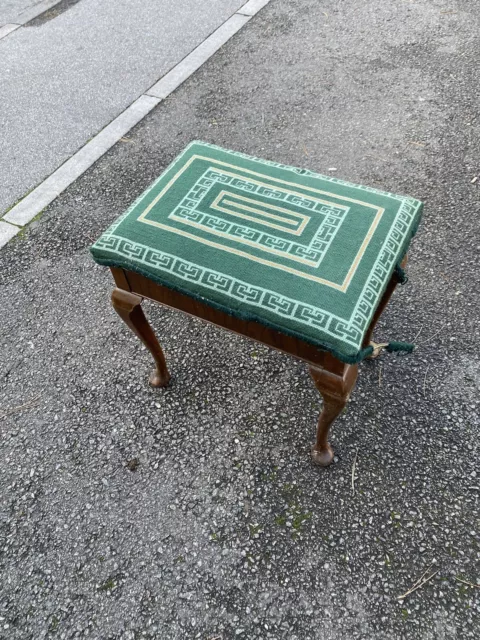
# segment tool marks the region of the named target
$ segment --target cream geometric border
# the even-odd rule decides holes
[[[209,208],[225,213],[268,226],[296,236],[301,236],[306,226],[311,219],[310,217],[278,206],[268,204],[269,209],[277,212],[277,214],[260,210],[256,210],[253,206],[258,201],[238,194],[232,195],[227,190],[222,190],[211,204]],[[299,223],[289,218],[282,218],[278,213],[282,213],[301,219],[300,226],[295,226]],[[249,213],[240,213],[226,208],[220,204],[222,200],[225,206],[230,205]],[[257,213],[260,215],[277,221],[277,223],[271,222],[262,219],[262,217],[255,217],[251,215]],[[243,204],[232,201],[227,201],[227,196],[231,198],[233,197],[237,200],[241,200]],[[293,230],[278,223],[288,224],[295,227]]]
[[[311,247],[326,226],[332,226],[327,223],[329,217],[327,214],[321,221],[316,233],[309,245],[297,245],[306,252],[311,252],[315,251],[317,253],[316,260],[304,258],[264,245],[259,245],[258,242],[239,236],[235,236],[235,241],[261,250],[283,258],[292,260],[304,265],[314,268],[318,268],[339,228],[342,223],[345,216],[349,211],[349,207],[338,205],[314,198],[310,197],[308,199],[324,205],[330,205],[334,208],[342,211],[342,217],[338,219],[337,226],[334,230],[323,251]],[[227,173],[216,169],[209,168],[197,181],[188,194],[184,197],[180,203],[168,216],[169,220],[174,220],[201,230],[205,230],[205,224],[179,215],[179,211],[186,209],[198,214],[207,215],[197,210],[196,206],[191,209],[187,204],[183,204],[186,200],[189,204],[197,199],[192,192],[195,192],[198,185],[204,186],[203,180],[214,183],[215,178],[211,178],[208,174],[213,173],[221,173],[222,177]],[[226,191],[221,191],[214,202],[209,207],[214,209],[223,210],[218,205],[217,202],[222,194],[226,194],[231,197],[242,198],[236,194],[231,194]],[[230,240],[230,233],[208,227],[207,232]],[[302,230],[310,218],[285,210],[292,215],[296,215],[305,219],[300,228]],[[243,177],[228,173],[228,178],[240,178],[245,181]],[[291,195],[290,191],[282,189],[277,189],[277,191],[282,191],[287,195]],[[300,235],[297,232],[288,230],[289,233]],[[282,209],[278,207],[272,207],[278,210]],[[223,209],[224,212],[231,213],[227,210]],[[236,215],[247,217],[237,213]],[[265,223],[271,226],[274,226],[270,223]],[[203,197],[207,194],[203,193]],[[274,239],[278,239],[274,235]]]
[[[150,211],[177,180],[195,160],[204,160],[213,164],[238,170],[237,166],[201,155],[194,154],[170,180],[150,204],[140,215],[137,219],[140,222],[154,226],[221,250],[229,252],[259,263],[291,273],[300,277],[326,285],[342,292],[346,292],[374,232],[379,223],[384,212],[384,208],[378,207],[369,203],[325,191],[302,185],[302,189],[318,194],[328,196],[351,203],[358,204],[373,209],[376,213],[373,221],[349,270],[341,284],[335,283],[320,277],[311,275],[294,268],[255,256],[247,252],[222,245],[218,242],[201,238],[196,235],[146,218]],[[267,180],[298,188],[298,183],[278,179],[242,167],[241,171]],[[246,178],[249,182],[262,186],[270,187],[273,185],[250,178]],[[301,197],[305,195],[295,191],[283,189],[279,186],[275,188]],[[321,200],[326,204],[333,204],[333,203]],[[228,175],[228,171],[220,170]],[[338,208],[342,206],[335,203]]]
[[[240,152],[229,152],[234,155],[286,170],[292,173],[320,178],[327,182],[337,184],[386,197],[397,202],[398,209],[389,232],[384,241],[374,265],[349,318],[341,318],[323,309],[292,300],[290,301],[302,307],[302,314],[295,316],[296,323],[319,329],[317,344],[328,347],[328,338],[333,339],[332,343],[333,348],[347,356],[355,355],[352,349],[358,353],[366,330],[372,318],[381,293],[401,255],[401,250],[410,239],[417,214],[423,203],[410,197],[402,196],[370,187],[366,187],[306,170],[246,155]],[[116,233],[119,226],[140,204],[164,176],[165,172],[154,181],[106,231],[91,248],[111,255],[111,259],[102,258],[97,260],[103,264],[116,265],[135,270],[136,264],[147,264],[142,257],[146,252],[155,253],[162,263],[170,259],[167,255],[150,247],[133,242]],[[171,256],[183,265],[176,269],[176,275],[186,281],[192,280],[189,265],[196,269],[195,265]],[[181,160],[191,147],[200,143],[192,141],[176,159],[167,167],[166,171],[173,169]],[[272,295],[289,303],[281,294],[266,291],[266,295]],[[202,142],[201,145],[225,152],[221,147]],[[289,316],[285,313],[286,305],[280,304],[278,315]],[[219,290],[218,279],[216,284],[203,283],[208,288]],[[252,284],[240,283],[237,279],[237,285],[252,288]],[[308,339],[315,340],[315,334],[303,334]],[[325,317],[326,322],[319,322],[321,315]],[[261,323],[261,311],[258,318]],[[327,340],[321,338],[324,333]]]

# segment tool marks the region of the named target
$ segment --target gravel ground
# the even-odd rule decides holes
[[[1,406],[0,639],[56,638],[149,639],[440,640],[479,638],[480,590],[458,580],[480,584],[480,523],[478,445],[480,379],[478,233],[479,165],[478,71],[480,46],[478,10],[473,0],[407,2],[354,0],[274,1],[187,83],[161,105],[0,254],[2,321],[0,379]],[[410,356],[388,356],[363,366],[349,407],[332,432],[337,462],[325,471],[311,466],[308,453],[321,403],[303,363],[157,306],[145,305],[165,348],[174,380],[166,391],[148,388],[149,356],[109,308],[110,275],[91,261],[86,247],[167,164],[194,137],[269,158],[325,172],[424,199],[426,216],[410,253],[409,283],[397,291],[379,327],[378,338],[416,340],[419,348]],[[433,579],[402,601],[398,600],[430,566]],[[356,458],[356,480],[352,492],[352,465]]]

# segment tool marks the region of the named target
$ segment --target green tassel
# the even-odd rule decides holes
[[[415,347],[415,344],[403,342],[399,342],[391,341],[386,348],[387,351],[391,353],[394,352],[401,352],[412,353]]]
[[[398,264],[395,267],[395,273],[398,280],[401,285],[405,285],[408,281],[408,277],[406,274],[404,269]]]
[[[360,362],[364,360],[366,358],[373,354],[374,350],[373,346],[370,345],[359,351],[357,358],[356,357],[355,362]]]

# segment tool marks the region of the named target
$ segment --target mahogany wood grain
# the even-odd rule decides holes
[[[116,287],[112,294],[112,304],[115,310],[129,327],[140,339],[148,349],[153,356],[156,366],[149,378],[150,384],[155,387],[162,387],[167,386],[170,376],[162,349],[155,335],[151,326],[148,322],[141,307],[142,298],[139,296]]]
[[[279,332],[254,321],[239,319],[183,294],[158,284],[134,272],[126,271],[125,273],[130,289],[139,295],[206,321],[235,333],[242,335],[294,356],[311,364],[322,366],[326,365],[335,372],[343,373],[343,363],[341,363],[330,354],[294,337]]]
[[[358,365],[349,365],[342,362],[329,353],[292,336],[287,335],[254,321],[239,319],[181,293],[158,284],[135,272],[112,267],[111,270],[117,286],[112,295],[112,302],[116,311],[150,351],[157,366],[150,378],[152,386],[166,386],[170,378],[162,349],[141,308],[142,299],[147,298],[256,341],[305,361],[310,365],[309,369],[314,382],[324,401],[323,407],[318,423],[316,440],[312,448],[312,460],[320,466],[328,466],[333,460],[333,451],[328,441],[330,427],[346,405],[356,382],[358,371]],[[387,304],[398,282],[396,273],[390,281],[374,315],[362,345],[367,347],[371,340],[376,323]],[[407,262],[405,257],[402,266]]]
[[[313,446],[311,452],[313,461],[320,466],[328,466],[332,461],[334,456],[334,452],[328,441],[328,436],[330,428],[334,421],[345,407],[356,382],[358,371],[358,365],[345,365],[344,373],[342,377],[333,374],[329,371],[325,369],[317,369],[313,367],[308,368],[318,390],[322,396],[324,401],[323,408],[318,421],[316,441]]]

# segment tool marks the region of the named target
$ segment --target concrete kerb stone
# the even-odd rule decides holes
[[[20,228],[0,220],[0,248],[7,244],[20,230]]]
[[[239,9],[237,13],[242,15],[249,16],[253,16],[270,2],[270,0],[249,0],[244,6]]]
[[[0,26],[0,40],[8,35],[17,29],[22,25],[19,24],[18,24],[11,23]]]
[[[161,99],[165,98],[177,88],[201,66],[236,33],[249,21],[250,17],[237,13],[232,16],[215,31],[170,71],[147,91],[145,95],[154,96]]]
[[[27,23],[53,7],[62,0],[42,0],[42,1],[26,9],[17,16],[15,23],[8,23],[0,26],[0,40]]]
[[[3,217],[3,225],[10,223],[8,227],[15,225],[22,226],[26,225],[90,167],[158,104],[184,82],[250,20],[253,16],[271,0],[251,0],[228,19],[205,40],[131,105],[15,206]],[[0,235],[0,247],[10,239],[11,229],[5,228]],[[58,3],[48,0],[41,4],[46,9]],[[14,231],[12,237],[18,232],[12,227]],[[21,25],[14,25],[16,29]]]
[[[11,209],[3,218],[7,222],[21,226],[26,225],[82,174],[161,101],[157,98],[142,95],[120,115],[68,160],[27,196]]]
[[[23,226],[29,222],[54,200],[60,192],[52,187],[51,180],[51,176],[37,187],[15,206],[4,216],[3,220],[12,224]]]
[[[22,26],[40,15],[51,8],[60,3],[61,0],[42,0],[33,6],[26,9],[18,15],[18,19],[19,25]]]
[[[72,182],[84,172],[105,153],[159,103],[159,99],[148,96],[142,95],[89,142],[50,176],[47,180],[53,179],[50,185],[60,193],[66,189]]]

